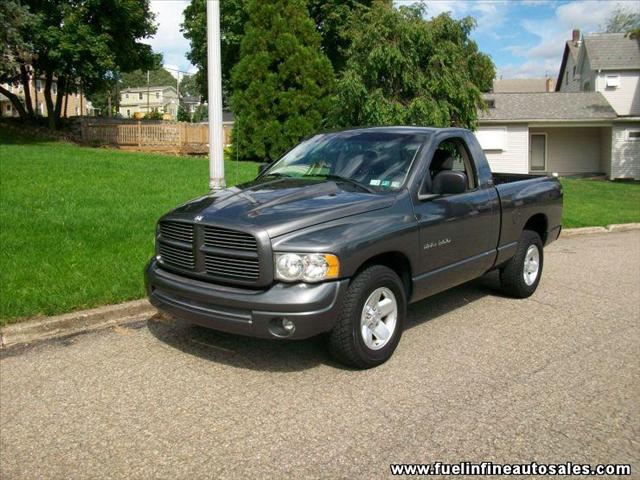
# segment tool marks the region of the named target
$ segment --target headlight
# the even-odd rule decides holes
[[[339,274],[339,263],[338,259],[335,255],[329,254],[277,253],[275,257],[275,264],[276,278],[283,281],[290,282],[300,281],[309,282],[316,282],[328,279],[337,278]]]

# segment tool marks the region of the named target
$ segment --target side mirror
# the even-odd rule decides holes
[[[270,165],[270,163],[268,163],[264,162],[266,163],[261,163],[259,166],[258,175],[261,175]]]
[[[466,174],[464,172],[448,170],[443,170],[434,177],[432,187],[432,192],[437,195],[454,194],[464,193],[466,191],[468,183]]]

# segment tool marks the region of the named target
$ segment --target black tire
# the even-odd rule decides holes
[[[528,230],[524,230],[518,244],[516,253],[500,271],[500,278],[503,291],[509,295],[518,298],[526,298],[532,295],[536,290],[541,279],[544,261],[543,246],[540,236],[536,232]],[[539,258],[539,263],[537,276],[534,282],[529,286],[524,278],[525,259],[528,248],[534,244],[538,248]]]
[[[388,267],[377,265],[372,265],[359,273],[352,281],[345,295],[339,316],[334,327],[329,336],[329,349],[334,358],[345,365],[361,369],[371,368],[380,365],[389,359],[395,350],[401,337],[406,315],[406,295],[402,282],[396,273]],[[395,297],[397,306],[397,318],[395,328],[390,338],[382,348],[375,350],[368,348],[364,341],[360,332],[361,326],[361,315],[366,301],[373,291],[382,287],[389,288]]]

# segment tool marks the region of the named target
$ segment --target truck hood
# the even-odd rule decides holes
[[[365,212],[389,207],[394,203],[395,195],[363,192],[348,184],[330,181],[319,181],[304,179],[281,178],[277,179],[260,179],[195,199],[180,206],[168,214],[163,218],[182,218],[207,223],[223,226],[246,228],[259,228],[265,230],[271,238],[296,230],[317,224]]]

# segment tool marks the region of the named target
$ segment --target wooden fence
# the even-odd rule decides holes
[[[82,141],[90,144],[94,143],[117,146],[126,149],[152,151],[168,151],[180,153],[206,153],[208,149],[208,124],[193,124],[180,122],[176,123],[145,123],[144,121],[120,123],[94,121],[88,121],[82,124]],[[224,146],[229,145],[230,141],[231,125],[225,125],[223,135]]]

